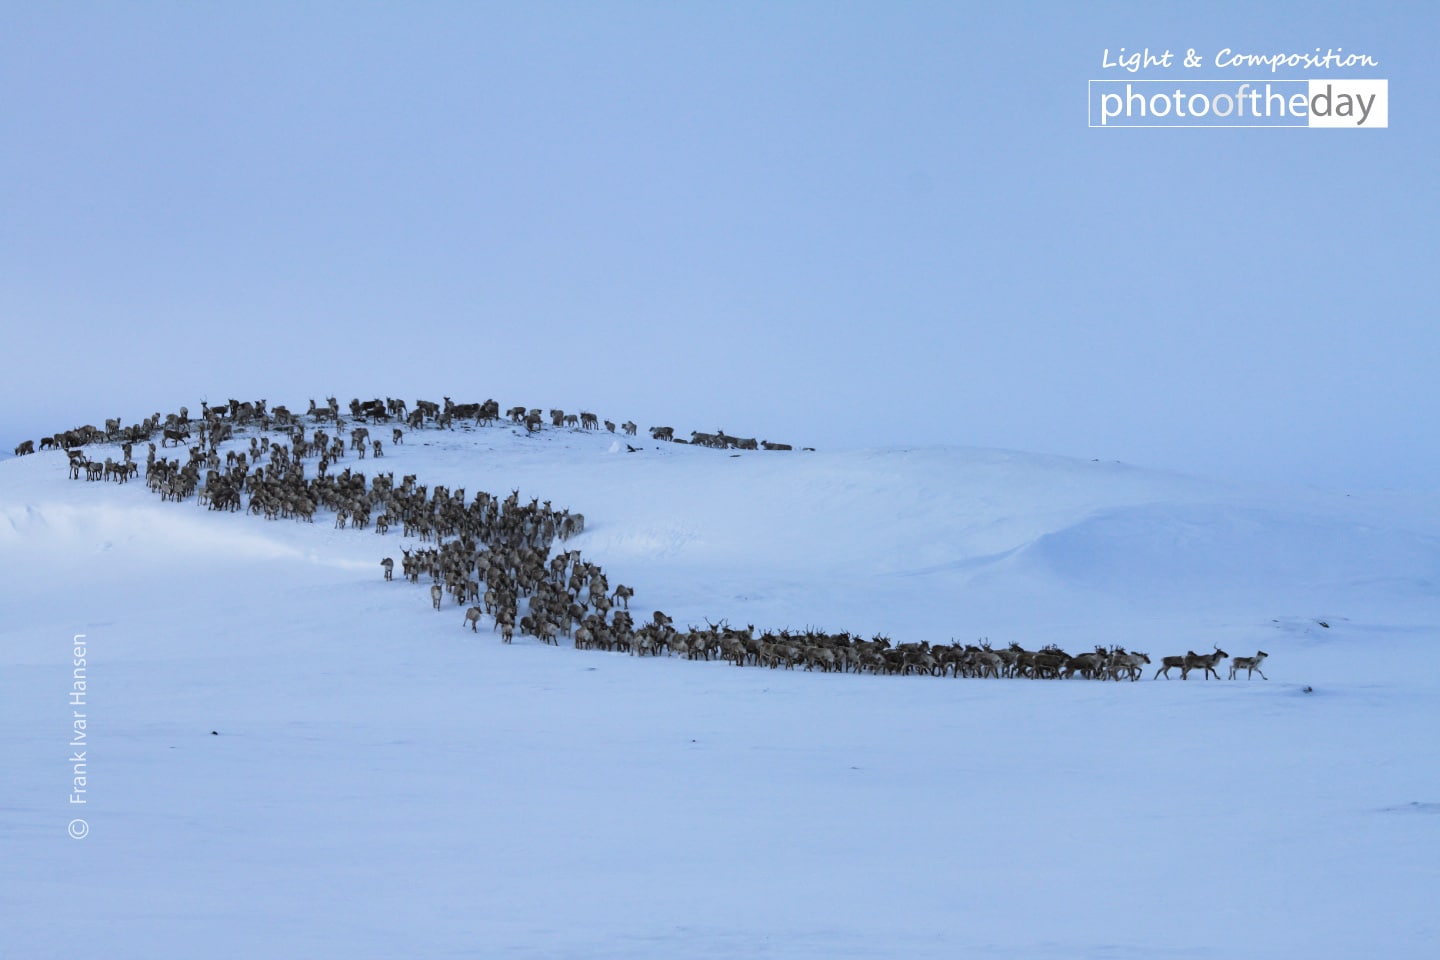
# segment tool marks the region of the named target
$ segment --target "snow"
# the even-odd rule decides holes
[[[67,480],[63,453],[0,461],[0,555],[7,573],[0,647],[1,956],[612,957],[1429,957],[1440,934],[1440,753],[1433,637],[1440,622],[1440,511],[1434,501],[1239,487],[1126,466],[1004,451],[939,448],[739,454],[589,434],[504,428],[408,431],[405,444],[350,468],[542,500],[586,514],[587,532],[569,544],[635,590],[636,621],[661,608],[682,625],[711,621],[888,633],[895,641],[1059,643],[1073,652],[1115,642],[1159,656],[1219,645],[1233,656],[1268,650],[1267,680],[1112,683],[827,675],[559,649],[462,630],[460,607],[432,611],[425,587],[381,580],[380,557],[399,556],[400,537],[234,514],[160,501],[143,487]],[[72,712],[86,712],[87,804],[70,804]],[[73,636],[83,633],[88,685],[82,709],[70,705]],[[66,836],[75,816],[91,827],[84,840]]]

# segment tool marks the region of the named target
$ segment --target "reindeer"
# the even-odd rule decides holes
[[[1121,679],[1122,674],[1127,676],[1132,681],[1139,680],[1143,672],[1143,667],[1151,662],[1147,654],[1139,652],[1131,652],[1117,651],[1111,658],[1108,665],[1108,670],[1110,678],[1117,681]]]
[[[15,448],[15,456],[23,456],[35,453],[34,443],[33,439],[24,441]]]
[[[1108,652],[1098,645],[1095,651],[1067,658],[1063,663],[1060,669],[1061,677],[1069,679],[1079,672],[1084,679],[1092,679],[1105,671],[1108,661]]]
[[[392,445],[399,445],[403,444],[403,431],[399,428],[393,428],[392,437],[393,435]]]
[[[622,432],[628,436],[635,436],[638,430],[638,425],[631,421],[627,421],[621,425]]]
[[[1187,679],[1190,671],[1198,667],[1203,669],[1204,677],[1207,681],[1212,673],[1218,681],[1220,675],[1214,668],[1219,661],[1226,658],[1228,654],[1216,645],[1214,651],[1210,654],[1201,655],[1188,651],[1182,666],[1182,680]]]
[[[614,600],[618,601],[623,605],[624,609],[628,610],[628,600],[634,596],[634,589],[620,583],[615,589],[613,596]]]
[[[653,427],[649,428],[652,439],[674,441],[674,427],[663,426],[661,427]]]
[[[1232,660],[1232,664],[1230,668],[1229,677],[1232,680],[1236,679],[1238,671],[1242,669],[1247,670],[1247,679],[1253,679],[1253,672],[1260,672],[1263,679],[1268,679],[1259,666],[1269,655],[1262,650],[1252,657],[1238,657]]]
[[[443,589],[439,583],[433,583],[430,588],[430,592],[433,610],[440,610],[444,593]]]
[[[462,622],[462,628],[466,625],[470,626],[473,633],[478,633],[477,625],[481,617],[482,613],[481,607],[471,606],[466,610],[464,619]]]
[[[774,443],[767,441],[761,441],[760,445],[763,450],[772,451],[789,451],[793,450],[792,445],[783,443]]]
[[[1157,670],[1152,679],[1156,679],[1163,674],[1169,679],[1169,671],[1173,668],[1184,669],[1186,656],[1167,656],[1162,658],[1162,664]]]
[[[389,581],[393,580],[393,574],[394,562],[392,558],[386,557],[380,563],[384,569],[384,580]]]
[[[691,436],[690,443],[694,445],[701,445],[722,448],[727,446],[722,433],[715,434],[696,431],[692,431]]]

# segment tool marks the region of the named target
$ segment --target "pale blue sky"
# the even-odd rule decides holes
[[[1436,170],[1437,8],[1430,4],[960,4],[954,3],[40,4],[0,3],[0,322],[4,323],[3,446],[66,427],[235,397],[303,405],[308,397],[394,395],[592,409],[603,416],[831,447],[942,442],[1007,447],[1334,488],[1439,488]],[[1086,80],[1100,78],[1103,49],[1365,51],[1381,66],[1335,74],[1389,79],[1392,123],[1387,131],[1087,129]]]

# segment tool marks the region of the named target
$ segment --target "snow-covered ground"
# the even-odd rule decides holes
[[[732,454],[553,429],[531,438],[509,427],[408,433],[406,444],[353,468],[543,500],[586,514],[587,532],[569,544],[635,590],[636,620],[660,607],[680,625],[714,621],[889,634],[895,641],[1057,643],[1073,652],[1115,642],[1159,656],[1220,646],[1235,656],[1267,650],[1266,680],[1119,683],[824,675],[560,649],[463,630],[459,607],[433,611],[425,588],[381,579],[380,557],[399,556],[401,537],[233,514],[162,502],[143,487],[67,480],[63,453],[0,461],[0,554],[5,570],[0,646],[0,957],[207,957],[1431,957],[1440,938],[1440,670],[1440,501],[1248,489],[1114,464],[965,448]],[[77,634],[88,681],[79,707],[71,701]],[[75,750],[85,750],[85,805],[72,804]],[[80,841],[66,834],[76,817],[90,828]]]

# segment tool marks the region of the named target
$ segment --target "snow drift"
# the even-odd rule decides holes
[[[8,583],[0,646],[0,754],[6,948],[19,957],[101,950],[108,957],[686,956],[1427,956],[1435,941],[1440,746],[1415,732],[1434,727],[1440,550],[1428,505],[1242,489],[1128,467],[996,451],[936,449],[741,455],[649,443],[632,455],[603,437],[549,430],[534,438],[499,429],[411,432],[405,444],[354,468],[543,499],[587,514],[587,532],[570,544],[636,590],[637,617],[661,607],[682,625],[725,616],[733,623],[888,632],[895,640],[1056,642],[1073,650],[1116,641],[1159,655],[1219,644],[1235,655],[1267,649],[1269,682],[1043,682],[823,675],[548,648],[463,630],[459,607],[432,612],[425,589],[380,580],[379,558],[398,554],[399,537],[232,514],[161,502],[143,488],[66,480],[63,456],[43,454],[0,462],[0,542]],[[87,712],[88,803],[72,804],[71,713]],[[82,709],[72,705],[72,637],[85,634],[88,685]],[[66,836],[78,816],[91,828],[83,841]]]

